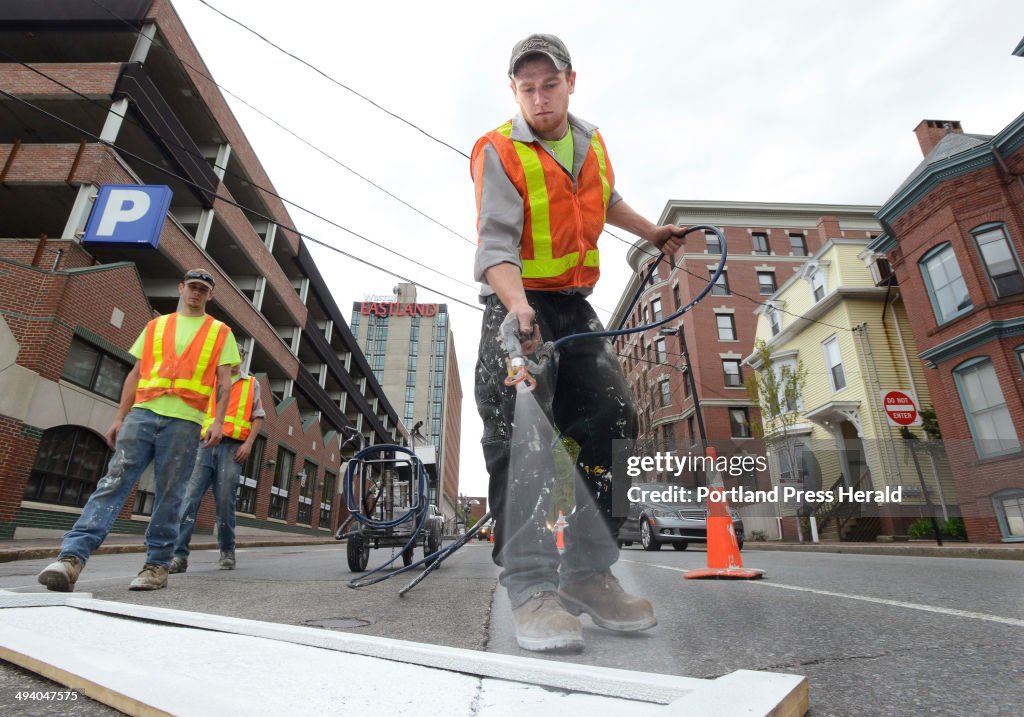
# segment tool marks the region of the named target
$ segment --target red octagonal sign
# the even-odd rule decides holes
[[[891,425],[902,426],[920,425],[919,413],[914,399],[909,393],[898,390],[883,391],[883,404],[886,415]]]

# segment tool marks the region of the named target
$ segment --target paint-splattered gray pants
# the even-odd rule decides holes
[[[507,373],[499,329],[508,312],[495,295],[486,302],[476,373],[475,398],[485,428],[482,443],[489,479],[489,502],[495,521],[494,561],[503,568],[500,580],[507,589],[514,609],[525,602],[534,592],[557,589],[558,584],[578,581],[597,571],[607,570],[619,557],[615,538],[621,521],[611,516],[613,440],[636,438],[637,421],[631,393],[607,339],[580,340],[564,344],[537,382],[535,410],[521,400],[519,421],[526,423],[513,432],[513,420],[516,415],[516,390],[502,384]],[[575,486],[575,511],[569,518],[564,554],[560,556],[548,525],[557,517],[547,515],[554,463],[549,446],[554,437],[550,424],[580,445]],[[536,314],[543,341],[551,341],[573,334],[604,329],[584,296],[530,291],[526,295]]]
[[[60,556],[74,555],[84,564],[92,553],[105,539],[135,484],[152,461],[154,468],[155,492],[152,515],[145,535],[147,550],[146,562],[169,566],[178,531],[182,500],[198,452],[201,426],[191,421],[163,416],[142,408],[133,408],[125,418],[120,429],[106,475],[100,479],[76,523],[63,539]]]

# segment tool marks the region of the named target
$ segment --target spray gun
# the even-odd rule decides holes
[[[518,390],[533,390],[536,386],[536,380],[533,374],[539,374],[543,369],[544,362],[551,356],[551,343],[545,343],[538,352],[543,358],[539,364],[526,358],[522,352],[521,341],[526,340],[532,336],[532,331],[529,335],[521,334],[517,314],[509,313],[501,324],[500,333],[506,354],[506,364],[508,375],[504,382],[506,386],[516,386]]]

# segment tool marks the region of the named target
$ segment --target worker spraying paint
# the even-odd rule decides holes
[[[599,277],[598,239],[605,221],[636,234],[671,255],[680,247],[684,229],[672,225],[656,226],[629,207],[617,191],[608,151],[595,127],[567,112],[576,77],[567,48],[556,36],[536,34],[518,42],[513,49],[508,72],[520,114],[476,142],[471,161],[478,208],[479,244],[474,268],[485,307],[475,386],[477,405],[484,424],[483,449],[490,478],[489,501],[496,518],[494,558],[511,601],[518,645],[529,650],[575,650],[583,647],[582,626],[576,615],[586,612],[600,627],[626,632],[648,629],[657,623],[650,601],[625,593],[609,569],[619,556],[614,537],[620,521],[611,516],[612,441],[635,438],[637,425],[631,394],[608,341],[598,337],[580,338],[536,364],[535,388],[526,399],[525,388],[507,386],[509,352],[500,332],[503,321],[513,315],[523,363],[546,341],[603,330],[587,299]],[[543,472],[554,470],[526,448],[553,441],[553,426],[581,446],[577,465],[584,487],[565,533],[566,551],[560,555],[541,509],[546,505]],[[523,466],[516,461],[542,461]]]

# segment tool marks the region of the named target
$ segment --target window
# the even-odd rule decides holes
[[[726,387],[742,387],[742,374],[740,360],[736,359],[723,359],[722,362]]]
[[[298,499],[298,505],[296,522],[307,525],[311,525],[312,513],[312,505],[317,479],[318,467],[308,460],[304,462],[303,470],[299,475],[299,483],[300,493]]]
[[[709,254],[721,254],[721,243],[718,235],[709,231],[705,231],[706,247],[706,252]]]
[[[672,405],[671,397],[670,380],[667,378],[663,378],[659,380],[660,396],[660,405],[662,408],[670,406]]]
[[[112,400],[119,401],[122,383],[132,368],[127,363],[93,346],[74,336],[62,372],[62,378]]]
[[[753,253],[756,255],[770,255],[770,250],[768,240],[768,234],[755,231],[752,235]]]
[[[278,451],[275,477],[271,490],[270,502],[268,517],[283,520],[287,519],[290,483],[295,454],[283,447],[279,447]]]
[[[837,338],[834,336],[823,343],[826,366],[829,371],[831,384],[833,392],[841,390],[846,387],[846,381],[842,361],[842,357]]]
[[[781,332],[781,317],[779,311],[774,307],[768,307],[766,312],[773,337],[774,336]]]
[[[1024,373],[1024,345],[1023,345],[1016,348],[1015,351],[1018,361],[1020,370]]]
[[[1002,226],[989,226],[976,230],[974,236],[996,296],[1003,297],[1024,292],[1024,280],[1018,260]]]
[[[729,418],[731,434],[732,438],[749,438],[752,436],[751,432],[748,412],[748,408],[729,408]]]
[[[251,514],[255,512],[259,474],[263,464],[264,453],[266,445],[266,438],[259,434],[253,442],[251,451],[242,469],[239,484],[236,506],[236,512]]]
[[[657,261],[653,261],[643,268],[643,276],[645,280],[645,286],[652,286],[659,281],[659,278],[657,269],[658,263]]]
[[[332,516],[337,480],[336,474],[330,471],[325,471],[324,483],[320,506],[319,527],[324,528],[332,528]]]
[[[721,296],[730,294],[727,275],[727,271],[723,271],[713,285],[711,294]],[[709,278],[715,274],[713,270],[709,272]]]
[[[791,233],[789,236],[791,248],[791,254],[794,256],[807,256],[806,237],[801,233]]]
[[[675,308],[678,310],[681,306],[681,299],[680,295],[679,284],[677,283],[672,286],[672,292]]]
[[[757,275],[759,286],[759,293],[762,295],[769,295],[774,294],[777,289],[774,271],[758,271]]]
[[[1010,489],[993,494],[993,502],[996,514],[1004,540],[1016,542],[1024,540],[1024,491],[1017,489]]]
[[[675,437],[674,424],[666,424],[662,426],[663,436],[664,446],[671,451],[674,447]]]
[[[973,306],[951,244],[945,244],[932,250],[921,260],[920,265],[922,273],[937,322],[941,324],[970,311]]]
[[[810,283],[814,300],[816,302],[820,301],[825,296],[826,288],[823,271],[819,269],[813,272],[810,277]]]
[[[666,342],[664,338],[657,338],[654,343],[658,363],[663,364],[667,363],[668,357],[667,358]]]
[[[662,303],[660,297],[655,297],[651,302],[651,307],[652,317],[654,322],[660,321],[662,318]]]
[[[1020,449],[1014,423],[1008,410],[1003,393],[991,360],[984,357],[967,361],[955,369],[953,373],[979,458],[991,457],[1015,452]]]
[[[791,413],[802,409],[802,400],[800,395],[786,390],[798,372],[798,363],[796,359],[779,359],[773,366],[778,393],[779,408]],[[793,385],[793,389],[799,389],[799,385]]]
[[[728,341],[733,341],[737,339],[734,316],[731,314],[716,314],[717,327],[719,340]]]
[[[687,418],[687,428],[689,437],[691,441],[695,440],[696,436],[695,423],[695,416],[692,415]]]
[[[79,507],[84,506],[96,486],[97,481],[104,475],[110,456],[110,451],[103,439],[93,432],[77,426],[65,425],[48,429],[43,433],[23,497],[28,500]]]

